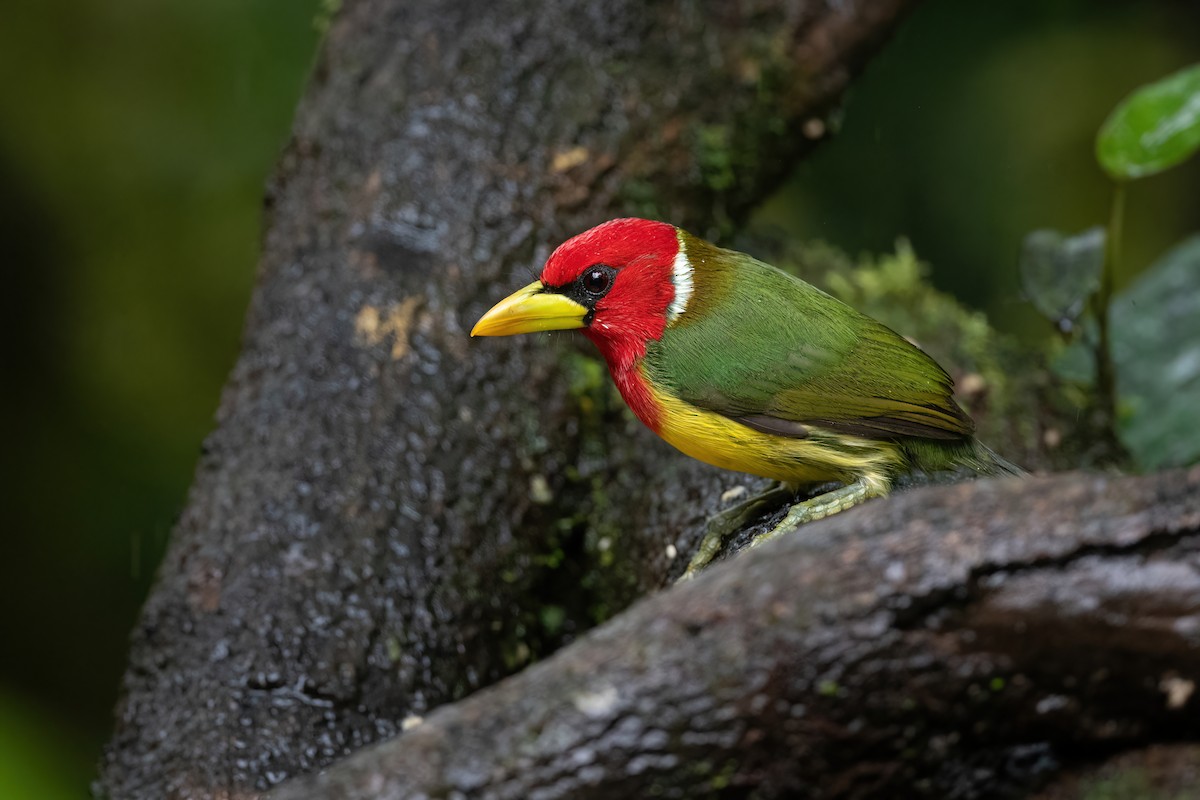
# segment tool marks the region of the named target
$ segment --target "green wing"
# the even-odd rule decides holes
[[[891,330],[806,283],[747,256],[691,239],[687,250],[695,268],[695,289],[687,309],[648,349],[645,364],[651,379],[667,387],[688,403],[737,419],[757,429],[788,436],[806,436],[805,424],[870,438],[891,439],[907,437],[958,439],[973,433],[973,424],[952,398],[952,379],[929,356]]]

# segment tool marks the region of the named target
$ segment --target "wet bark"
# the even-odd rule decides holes
[[[693,582],[656,595],[539,665],[435,713],[410,732],[270,794],[271,800],[354,800],[421,797],[521,798],[704,797],[1021,797],[1071,761],[1150,743],[1200,738],[1200,702],[1193,689],[1200,670],[1200,469],[1141,478],[1109,478],[1080,474],[922,489],[851,510],[720,565]],[[1196,769],[1186,748],[1155,749],[1114,761],[1105,771],[1058,783],[1043,798],[1072,798],[1101,779],[1123,791],[1086,796],[1133,797],[1132,787],[1185,785]]]
[[[553,242],[606,218],[629,213],[669,219],[710,237],[725,232],[811,142],[797,132],[829,111],[850,78],[897,20],[909,0],[824,4],[799,0],[668,3],[500,0],[492,3],[350,0],[334,21],[269,196],[264,252],[243,345],[153,591],[135,631],[114,735],[106,751],[97,792],[114,798],[244,796],[329,763],[399,731],[404,720],[460,698],[542,657],[662,583],[676,552],[685,552],[723,489],[740,480],[690,462],[639,428],[619,404],[593,357],[567,336],[471,342],[466,332],[492,299],[525,282]]]

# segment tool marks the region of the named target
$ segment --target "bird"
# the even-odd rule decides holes
[[[502,336],[533,332],[578,329],[596,345],[622,398],[636,417],[662,439],[689,456],[724,469],[776,480],[777,487],[743,509],[715,517],[682,577],[692,578],[718,554],[725,540],[754,509],[804,488],[834,484],[838,487],[793,505],[779,525],[755,541],[754,545],[872,498],[886,496],[903,474],[966,468],[983,476],[1023,473],[974,437],[975,424],[954,399],[952,378],[935,360],[906,338],[803,280],[741,252],[721,248],[666,222],[624,217],[601,224],[564,241],[546,260],[538,279],[495,304],[475,323],[470,336]]]

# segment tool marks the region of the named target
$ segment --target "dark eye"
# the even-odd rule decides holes
[[[604,294],[610,288],[613,276],[611,268],[601,265],[588,268],[580,277],[580,281],[584,290],[590,294],[598,296]]]

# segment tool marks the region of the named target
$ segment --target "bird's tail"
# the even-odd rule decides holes
[[[972,439],[973,448],[970,466],[977,472],[983,475],[989,475],[1002,476],[1006,475],[1017,476],[1024,476],[1028,474],[1025,470],[1001,456],[977,439]]]

